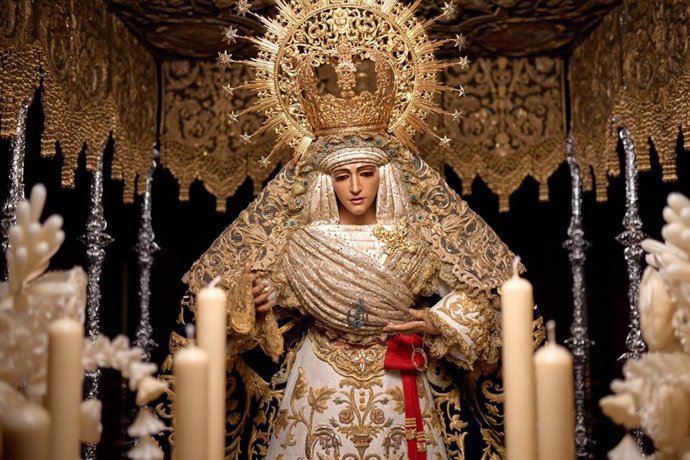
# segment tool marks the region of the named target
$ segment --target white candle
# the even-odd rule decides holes
[[[52,322],[49,327],[48,383],[47,402],[47,407],[52,420],[50,432],[50,451],[52,460],[78,460],[80,456],[80,428],[83,381],[82,355],[84,336],[83,326],[78,322],[69,318],[61,318]]]
[[[50,416],[44,408],[36,404],[30,403],[9,411],[3,421],[3,445],[2,450],[6,459],[10,460],[15,459],[48,460],[50,427]]]
[[[502,356],[505,418],[504,419],[506,456],[508,460],[537,460],[536,440],[536,421],[535,382],[533,364],[532,326],[533,318],[533,305],[532,286],[528,281],[517,276],[518,257],[514,265],[514,276],[501,286],[502,308],[502,333],[503,339]]]
[[[534,358],[536,380],[539,460],[546,460],[553,459],[566,460],[575,459],[574,426],[573,362],[570,352],[563,347],[556,344],[555,337],[555,323],[550,320],[547,324],[548,338],[548,343],[536,352]]]
[[[226,294],[222,289],[211,286],[200,290],[197,299],[197,305],[196,322],[198,330],[198,346],[207,353],[209,362],[208,379],[208,420],[207,424],[208,438],[208,460],[223,460],[225,456],[225,433],[226,363]]]
[[[175,433],[174,438],[175,459],[180,460],[207,459],[207,427],[207,393],[208,357],[206,352],[195,346],[191,345],[176,352],[173,358],[174,392],[173,412]]]

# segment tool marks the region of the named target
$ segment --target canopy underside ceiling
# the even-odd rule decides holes
[[[464,0],[455,2],[459,8],[455,18],[437,23],[432,32],[438,36],[453,36],[459,33],[466,35],[470,43],[468,53],[472,56],[491,56],[498,55],[516,57],[566,53],[595,27],[607,12],[620,3],[620,0]],[[212,58],[225,47],[221,40],[223,29],[231,25],[243,35],[255,35],[263,32],[259,22],[250,15],[240,16],[236,15],[235,0],[104,0],[114,11],[154,53],[159,59]],[[250,4],[253,12],[269,16],[275,11],[271,0],[252,0]],[[431,0],[422,0],[419,10],[422,15],[429,17],[438,15],[442,2]],[[227,50],[239,56],[252,54],[254,50],[239,41],[236,50]],[[452,47],[445,51],[452,54]]]

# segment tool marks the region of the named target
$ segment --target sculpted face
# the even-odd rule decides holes
[[[339,203],[340,223],[363,225],[376,223],[376,196],[380,179],[378,166],[371,163],[352,163],[334,168],[331,174],[334,190]]]

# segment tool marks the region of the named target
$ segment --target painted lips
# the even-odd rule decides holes
[[[362,197],[358,197],[360,198],[356,198],[350,199],[350,202],[356,205],[364,202],[364,198]]]

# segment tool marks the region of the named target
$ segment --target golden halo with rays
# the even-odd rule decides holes
[[[425,121],[429,113],[445,113],[434,100],[440,91],[458,91],[462,93],[462,88],[451,88],[439,82],[438,71],[463,62],[441,62],[435,59],[435,51],[450,40],[430,40],[426,31],[438,18],[421,20],[415,16],[419,1],[406,6],[397,0],[276,0],[278,15],[273,19],[255,15],[267,29],[263,37],[244,37],[259,48],[258,56],[250,60],[234,61],[225,56],[224,63],[233,62],[249,66],[255,70],[255,79],[239,87],[257,92],[257,101],[240,113],[257,112],[265,115],[266,119],[261,128],[246,139],[273,129],[279,137],[272,152],[290,146],[296,149],[296,155],[302,155],[315,138],[300,102],[296,76],[300,62],[308,55],[320,54],[325,56],[345,40],[352,46],[370,49],[387,55],[395,73],[395,100],[387,132],[395,136],[407,147],[414,151],[413,136],[416,131],[425,131],[447,146],[447,140],[437,135]],[[447,17],[449,12],[445,8],[440,17]]]

